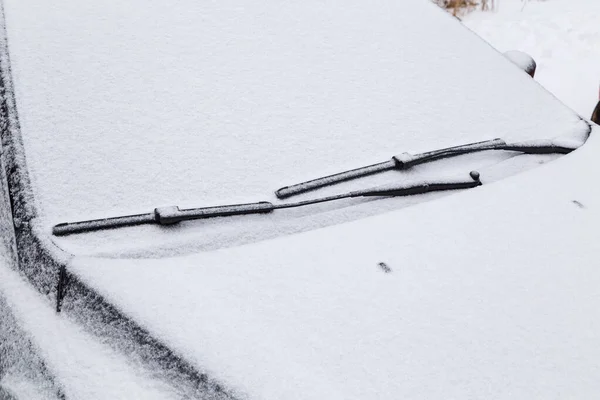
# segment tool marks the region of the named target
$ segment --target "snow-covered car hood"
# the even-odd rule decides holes
[[[584,398],[599,390],[600,352],[596,337],[600,330],[600,270],[600,246],[596,245],[600,222],[600,190],[597,163],[600,146],[597,126],[585,146],[554,162],[503,181],[405,209],[341,225],[235,248],[176,258],[152,260],[75,259],[71,268],[104,296],[189,359],[242,396],[255,399],[537,398],[563,397]]]

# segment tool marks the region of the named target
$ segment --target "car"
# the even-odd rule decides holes
[[[600,196],[597,187],[598,126],[573,112],[505,57],[428,1],[257,3],[230,0],[209,3],[184,0],[169,4],[141,0],[49,3],[38,0],[3,0],[3,36],[0,63],[2,106],[2,205],[3,253],[0,305],[8,327],[2,341],[15,344],[0,368],[0,385],[8,397],[85,399],[124,398],[296,399],[501,398],[593,397],[598,391],[599,251],[595,241]],[[26,353],[29,369],[16,361]]]

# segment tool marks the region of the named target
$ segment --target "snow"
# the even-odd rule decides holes
[[[512,62],[520,68],[532,76],[535,72],[536,66],[535,60],[529,55],[520,51],[515,50],[511,50],[504,53],[505,56]]]
[[[327,190],[323,194],[410,179],[449,179],[477,168],[484,186],[443,197],[438,193],[417,197],[325,205],[313,210],[292,210],[281,219],[258,216],[184,223],[172,228],[138,227],[57,242],[68,249],[97,256],[70,258],[68,269],[178,354],[243,399],[301,399],[494,398],[593,398],[600,388],[599,304],[598,235],[600,200],[597,163],[600,141],[597,126],[585,146],[564,157],[485,152],[419,166],[401,175],[396,171]],[[392,154],[413,153],[497,137],[512,141],[560,137],[563,142],[580,144],[588,126],[498,53],[462,31],[458,23],[424,1],[387,2],[377,9],[359,2],[245,5],[231,1],[210,4],[179,1],[176,7],[134,0],[90,4],[67,0],[52,4],[33,0],[7,0],[8,27],[22,128],[43,228],[64,220],[147,212],[164,203],[184,208],[260,200],[282,185],[388,159]],[[178,398],[172,387],[60,314],[16,274],[1,264],[0,289],[19,323],[30,335],[70,398]],[[425,22],[414,18],[415,13],[432,16]],[[182,256],[166,258],[175,246]],[[300,28],[311,17],[310,31]],[[248,54],[233,45],[242,42]],[[398,37],[407,47],[396,48]]]
[[[91,247],[87,235],[70,235],[68,243],[64,248],[79,255],[93,255],[112,258],[142,258],[165,257],[231,247],[338,224],[344,221],[372,216],[450,195],[455,192],[439,192],[416,196],[388,198],[345,200],[310,207],[286,210],[277,213],[182,222],[172,227],[166,226],[162,227],[147,225],[134,228],[121,228],[120,232],[112,231],[97,232],[98,236],[107,239],[104,245],[93,240]],[[559,155],[523,156],[508,152],[498,152],[498,154],[475,154],[462,157],[459,163],[451,159],[423,165],[402,173],[393,171],[320,190],[319,195],[331,195],[389,184],[420,181],[465,178],[472,169],[481,172],[483,184],[489,184],[504,178],[509,174],[516,174],[556,159]],[[306,200],[314,197],[315,192],[299,196],[297,200]],[[148,244],[151,234],[163,234]],[[183,238],[172,233],[186,234]],[[113,236],[121,241],[115,244]],[[67,244],[61,240],[60,245]]]
[[[600,250],[595,241],[600,223],[600,193],[598,168],[594,168],[600,146],[599,132],[594,132],[582,148],[551,163],[507,179],[437,200],[362,220],[249,245],[169,259],[119,260],[77,257],[71,267],[83,279],[176,350],[249,399],[295,399],[300,392],[303,399],[492,398],[592,398],[600,389],[600,348],[596,345],[600,324],[600,273],[597,268]],[[383,261],[392,271],[385,274],[377,265]]]
[[[57,399],[58,392],[53,381],[53,377],[43,365],[43,361],[35,351],[25,332],[18,326],[14,316],[5,299],[4,295],[0,290],[0,398],[8,400],[13,398],[39,400]]]
[[[50,393],[39,388],[31,382],[9,375],[9,376],[3,378],[0,382],[0,396],[7,396],[5,397],[0,397],[4,400],[22,399],[35,400],[41,400],[56,399],[57,397]]]
[[[56,386],[52,374],[48,371],[27,334],[17,323],[14,313],[7,301],[4,291],[0,287],[0,398],[8,400],[15,399],[48,400],[57,399],[59,391]],[[10,203],[6,185],[1,183],[0,188],[0,267],[0,286],[7,278],[5,274],[5,266],[16,265],[16,251]],[[4,166],[4,159],[2,159],[2,168],[0,168],[0,182],[6,182]]]
[[[14,239],[7,194],[3,183],[0,199],[0,227],[3,234],[0,249],[0,397],[37,400],[51,400],[65,397],[69,399],[127,399],[136,398],[165,400],[187,398],[155,373],[145,370],[143,366],[133,364],[127,356],[118,352],[88,333],[80,326],[55,312],[47,297],[40,294],[17,272],[17,259],[13,249]]]
[[[169,384],[144,370],[142,366],[132,364],[124,354],[117,353],[106,344],[101,343],[94,337],[84,332],[82,328],[55,312],[52,306],[14,271],[9,269],[3,263],[0,267],[0,293],[6,296],[7,304],[15,315],[16,322],[27,332],[49,368],[53,371],[61,385],[67,398],[80,399],[129,399],[133,398],[154,399],[179,399],[184,397],[176,392]]]
[[[588,119],[599,99],[600,73],[600,53],[597,48],[600,41],[600,25],[597,18],[600,13],[600,2],[593,0],[571,0],[527,1],[526,6],[521,0],[502,0],[499,4],[498,12],[490,13],[474,12],[464,18],[465,25],[489,42],[500,51],[520,50],[532,56],[537,63],[536,80],[566,104]]]
[[[453,18],[424,0],[386,1],[375,7],[363,1],[301,2],[282,4],[273,0],[251,3],[235,0],[208,2],[180,0],[166,8],[165,3],[134,0],[100,2],[21,0],[5,0],[8,38],[19,117],[39,218],[33,222],[50,234],[51,225],[64,222],[150,212],[156,207],[176,205],[185,208],[276,200],[272,192],[281,186],[389,159],[395,153],[424,151],[498,137],[510,141],[584,135],[587,128],[579,119]],[[225,247],[344,222],[402,207],[402,199],[398,205],[378,201],[324,216],[331,208],[313,207],[310,218],[298,219],[293,215],[246,218],[211,223],[195,222],[171,228],[139,227],[55,240],[62,247],[77,254],[133,253],[146,251],[146,257],[167,244],[177,252],[210,247]],[[471,169],[462,161],[414,171],[418,178],[429,179],[450,171],[466,173]],[[404,177],[395,172],[338,188],[343,191],[385,184]],[[505,156],[496,155],[475,167],[501,162]]]

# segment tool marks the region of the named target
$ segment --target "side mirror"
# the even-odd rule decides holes
[[[595,123],[599,125],[600,125],[600,101],[599,101],[596,106],[593,112],[590,120]]]
[[[515,50],[512,50],[504,53],[505,57],[511,61],[512,63],[516,65],[528,74],[533,78],[535,74],[536,68],[536,63],[534,59],[529,55],[523,52]]]

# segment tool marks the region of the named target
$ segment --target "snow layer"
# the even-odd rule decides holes
[[[45,367],[41,358],[26,333],[19,326],[5,299],[4,294],[0,290],[0,399],[4,400],[19,399],[44,400],[57,400],[59,392],[54,382],[53,377]],[[4,279],[3,270],[0,279]]]
[[[186,208],[274,199],[273,191],[284,185],[382,161],[402,152],[417,152],[498,137],[511,141],[568,135],[584,131],[579,119],[458,22],[424,0],[388,0],[374,5],[363,1],[250,2],[237,0],[210,2],[183,0],[170,3],[136,0],[112,0],[103,2],[20,0],[5,0],[8,36],[20,122],[42,226],[48,230],[53,223],[152,211],[153,207],[177,205]],[[170,229],[139,228],[94,235],[58,243],[76,252],[110,251],[114,245],[151,246],[167,241],[187,240],[191,230],[199,237],[209,236],[202,244],[218,243],[232,245],[245,241],[231,240],[228,232],[197,222]],[[253,230],[278,236],[281,220],[270,220],[255,228],[253,219],[240,219],[228,231]],[[319,222],[319,226],[355,219],[366,213],[349,206],[342,215]],[[305,222],[286,220],[297,231],[315,227],[308,217]],[[367,215],[391,209],[371,201]],[[399,175],[389,174],[365,185],[388,183]],[[328,211],[318,206],[311,212]]]
[[[600,283],[598,233],[600,222],[600,187],[591,183],[600,180],[597,163],[600,146],[600,132],[594,132],[584,147],[558,160],[509,179],[427,203],[359,221],[254,244],[178,258],[154,260],[117,260],[75,258],[73,270],[152,332],[220,380],[255,399],[302,399],[492,398],[594,398],[600,389],[600,348],[596,343],[600,328]],[[382,261],[391,271],[379,267]]]
[[[371,198],[343,200],[322,205],[279,211],[271,214],[221,218],[184,222],[172,227],[146,226],[101,232],[94,235],[94,239],[101,238],[105,241],[90,240],[90,235],[75,235],[57,242],[67,250],[79,255],[91,255],[115,258],[128,257],[141,258],[164,257],[237,246],[285,235],[338,224],[345,221],[372,216],[388,211],[396,210],[453,194],[455,191],[430,193],[425,195],[391,198]],[[454,160],[444,160],[428,165],[419,166],[407,173],[394,171],[338,185],[303,195],[301,199],[305,200],[318,195],[333,195],[349,190],[357,190],[392,183],[420,182],[424,179],[434,180],[447,179],[470,179],[467,171],[476,170],[481,173],[483,183],[487,185],[512,174],[519,173],[556,159],[559,155],[525,156],[499,152],[498,154],[479,154],[462,157],[458,163]]]
[[[529,55],[520,51],[515,50],[511,50],[504,53],[505,56],[512,62],[520,68],[532,76],[534,74],[536,66],[535,60]]]
[[[49,400],[60,399],[56,395],[45,388],[40,388],[36,382],[29,381],[12,375],[4,376],[0,381],[0,398],[3,400],[16,400],[20,399],[35,400]],[[34,368],[30,364],[26,367],[30,370]]]
[[[119,260],[75,257],[70,268],[115,305],[200,368],[251,399],[302,399],[491,398],[591,398],[600,390],[599,310],[598,235],[600,200],[596,163],[600,142],[594,136],[582,149],[557,161],[512,178],[437,201],[333,227],[249,245],[171,259]],[[249,18],[272,17],[273,9],[230,7],[233,3],[176,5],[224,15],[199,21],[223,34],[211,48],[216,55],[238,40],[247,40],[259,56],[237,55],[249,63],[221,63],[231,75],[219,75],[192,43],[185,55],[170,44],[196,28],[199,13],[151,2],[134,10],[135,2],[82,4],[66,0],[55,4],[8,0],[8,12],[23,130],[45,224],[94,209],[121,212],[134,208],[151,209],[157,201],[195,206],[247,200],[285,184],[385,159],[402,151],[418,151],[497,136],[525,139],[571,134],[584,125],[527,77],[426,3],[404,2],[432,15],[437,31],[418,26],[413,15],[389,12],[378,14],[350,3],[347,10],[320,4],[318,23],[296,41],[295,54],[277,46],[285,35],[270,35],[265,47],[274,62],[289,58],[304,68],[271,70],[261,63],[261,53],[251,42],[259,29]],[[0,290],[7,295],[22,325],[32,332],[72,398],[169,397],[169,388],[59,316],[12,271],[1,269]],[[546,159],[504,155],[436,164],[451,173],[472,163],[498,169],[495,178],[523,169],[520,160],[537,163]],[[279,5],[282,33],[299,32],[298,9],[308,12],[310,3]],[[314,79],[329,91],[285,86],[312,77],[314,62],[345,67]],[[203,68],[202,84],[212,103],[186,91],[193,67]],[[312,35],[326,32],[327,23],[353,34],[345,38],[334,29],[324,37],[353,43],[325,51],[332,42]],[[371,30],[328,12],[335,10],[367,18]],[[184,135],[190,126],[208,128],[201,140],[214,146],[198,148],[200,139]],[[412,44],[396,54],[386,29]],[[274,136],[280,127],[312,134],[302,138]],[[368,80],[350,80],[357,92],[347,93],[347,75],[367,71]],[[252,35],[230,34],[226,27],[253,27]],[[136,229],[117,239],[139,236],[144,244],[151,235]],[[367,56],[361,62],[347,62],[352,49]],[[233,136],[217,135],[219,127],[236,126]],[[273,80],[244,81],[260,71]],[[258,151],[270,137],[275,153]],[[436,32],[429,48],[416,42]],[[215,109],[198,120],[191,104],[203,111]],[[212,85],[220,79],[235,81],[234,87]],[[131,27],[147,27],[146,33],[129,35]],[[312,54],[311,43],[323,59],[301,58]],[[64,168],[84,164],[85,173]],[[334,128],[347,127],[348,141]],[[295,73],[306,74],[296,81],[284,80]],[[265,99],[251,89],[266,87]],[[427,67],[420,63],[424,54],[432,57]],[[172,141],[186,144],[188,151],[180,151]],[[410,87],[409,82],[427,83],[425,88]],[[461,78],[465,67],[474,81]],[[310,118],[302,120],[297,110],[305,110]],[[147,174],[158,173],[161,186]],[[328,112],[311,106],[329,104]],[[373,32],[380,41],[363,39]],[[387,67],[379,62],[396,57]]]
[[[463,23],[488,41],[500,51],[521,50],[534,57],[537,63],[536,80],[565,103],[588,119],[599,99],[600,73],[600,24],[597,19],[600,14],[600,2],[593,0],[571,0],[527,1],[526,5],[520,0],[500,0],[498,12],[475,12],[465,17]]]
[[[140,366],[131,364],[123,354],[118,354],[86,333],[79,327],[55,312],[50,304],[16,273],[2,263],[0,267],[0,293],[6,297],[6,303],[14,315],[17,324],[32,338],[32,342],[39,352],[46,365],[55,375],[68,399],[165,399],[181,399],[167,383],[153,377]],[[32,390],[23,386],[23,382],[15,381],[8,375],[8,384],[21,390]]]

